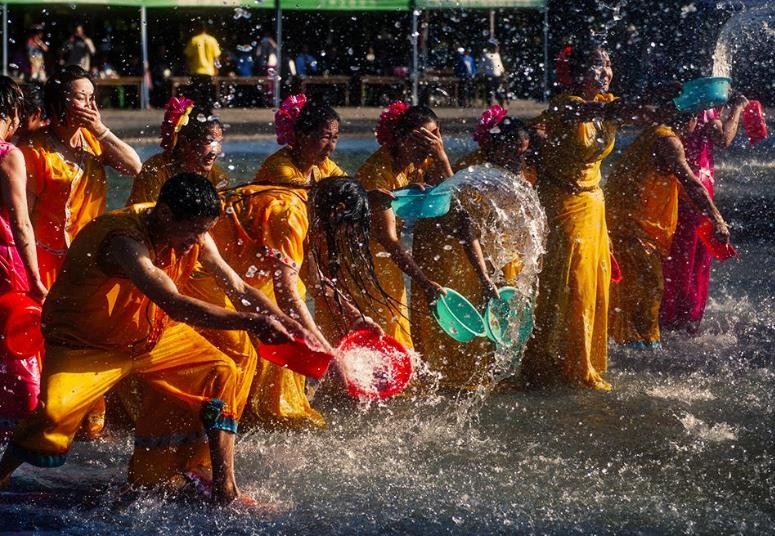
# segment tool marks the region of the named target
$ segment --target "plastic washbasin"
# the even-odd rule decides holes
[[[533,324],[532,308],[530,302],[526,302],[521,311],[513,311],[511,301],[517,290],[512,287],[504,287],[499,290],[500,300],[491,299],[487,306],[484,317],[485,328],[487,337],[498,345],[506,347],[515,346],[520,347],[526,343],[532,332]],[[517,339],[513,341],[510,335],[513,331],[513,324],[518,322]]]
[[[404,220],[413,221],[418,219],[439,217],[447,213],[450,207],[452,192],[446,189],[438,190],[434,188],[423,191],[412,187],[392,191],[395,198],[391,203],[391,206],[398,217]]]
[[[380,335],[371,330],[362,329],[351,332],[340,341],[337,350],[340,358],[349,351],[355,349],[365,349],[379,352],[384,357],[380,367],[376,367],[368,385],[356,378],[349,377],[347,367],[339,367],[349,394],[355,398],[377,400],[389,398],[403,391],[410,381],[413,371],[411,355],[403,345],[388,335]]]
[[[687,82],[683,85],[681,94],[673,100],[676,107],[682,112],[696,112],[726,103],[728,99],[732,79],[724,77],[706,77],[692,80]]]
[[[446,288],[446,293],[437,300],[431,311],[432,315],[439,325],[441,329],[451,337],[459,342],[469,342],[478,336],[485,336],[485,324],[483,318],[474,306],[463,296],[454,290]]]

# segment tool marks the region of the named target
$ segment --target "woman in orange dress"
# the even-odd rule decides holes
[[[46,288],[50,288],[60,270],[71,241],[87,223],[104,212],[107,192],[105,166],[110,166],[125,175],[134,176],[141,170],[141,162],[134,149],[121,140],[104,125],[96,105],[95,88],[89,74],[78,66],[67,66],[50,78],[44,88],[44,101],[50,124],[32,135],[20,149],[24,155],[27,172],[27,200],[36,240],[38,261],[41,279]],[[89,437],[98,436],[104,425],[104,401],[88,416],[86,432]]]

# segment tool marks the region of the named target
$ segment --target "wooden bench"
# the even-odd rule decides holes
[[[115,91],[115,88],[122,88],[128,86],[132,86],[136,88],[138,98],[137,102],[139,107],[141,105],[142,95],[142,89],[143,77],[139,76],[120,76],[122,77],[108,78],[98,78],[94,80],[95,88],[99,98],[105,90],[104,88],[111,88]],[[123,97],[119,96],[119,101],[123,100]]]
[[[406,92],[408,79],[394,76],[383,76],[367,75],[360,78],[361,105],[364,106],[366,104],[367,88],[370,86],[400,87],[401,91]]]
[[[460,87],[460,79],[454,76],[450,76],[426,74],[421,74],[418,79],[419,85],[428,87],[430,97],[430,90],[437,89],[445,95],[445,104],[451,106],[457,106],[458,102]]]
[[[308,86],[322,85],[326,85],[335,87],[342,86],[344,87],[345,106],[350,106],[350,89],[351,77],[344,75],[315,75],[313,76],[308,76],[300,77],[300,87],[302,92],[306,94],[306,90]]]
[[[219,98],[224,95],[224,90],[230,86],[249,86],[262,89],[263,93],[270,94],[273,88],[274,80],[272,77],[257,76],[243,77],[216,76],[212,78],[212,83],[215,88]],[[191,77],[187,76],[172,76],[167,79],[170,85],[171,95],[178,95],[179,88],[187,86],[191,84]]]

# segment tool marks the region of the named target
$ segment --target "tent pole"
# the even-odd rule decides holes
[[[549,46],[548,42],[549,38],[549,23],[548,12],[549,8],[548,4],[548,0],[545,0],[544,5],[543,37],[543,54],[544,58],[543,89],[542,102],[546,102],[549,94]]]
[[[414,2],[412,2],[412,28],[411,32],[412,58],[412,70],[411,74],[412,86],[412,104],[417,105],[419,101],[418,95],[419,91],[418,83],[419,81],[419,74],[418,39],[419,35],[418,28],[418,21],[421,11],[414,8]]]
[[[3,2],[2,9],[2,23],[3,45],[2,52],[3,68],[2,66],[3,75],[8,76],[8,46],[9,42],[8,35],[8,4]]]
[[[277,66],[274,78],[273,93],[273,106],[279,109],[280,103],[281,78],[283,70],[282,47],[282,11],[281,4],[282,0],[275,0],[276,4],[276,33],[277,55]]]
[[[140,101],[141,109],[146,109],[150,107],[150,85],[151,81],[149,64],[148,51],[147,18],[147,13],[146,8],[143,4],[140,8],[141,40],[142,74],[142,79]]]

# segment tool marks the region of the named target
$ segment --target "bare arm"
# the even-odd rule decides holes
[[[491,279],[476,231],[472,220],[468,212],[459,205],[456,211],[456,229],[452,230],[452,235],[457,236],[461,238],[464,251],[471,265],[475,270],[488,298],[499,298],[497,287]]]
[[[3,206],[7,207],[13,237],[25,267],[30,285],[30,291],[36,299],[42,300],[47,295],[47,290],[40,278],[33,228],[30,219],[26,191],[26,169],[23,155],[18,149],[14,149],[0,162],[1,188]]]
[[[739,127],[739,123],[742,112],[749,102],[747,98],[738,93],[724,108],[725,119],[719,120],[715,120],[707,126],[711,129],[711,136],[714,144],[725,148],[730,146],[736,136]]]
[[[433,163],[427,171],[424,179],[428,184],[435,185],[439,184],[445,179],[453,175],[453,172],[448,157],[445,151],[442,138],[438,127],[432,131],[423,127],[417,131],[413,131],[410,135],[414,140],[418,147],[423,148],[432,155]]]
[[[282,324],[269,315],[233,311],[181,294],[174,283],[164,271],[158,268],[152,263],[148,249],[143,243],[125,236],[116,236],[109,243],[108,254],[113,262],[119,265],[123,271],[142,293],[147,296],[174,320],[194,326],[227,330],[245,330],[254,333],[262,342],[273,343],[287,342],[292,337]]]
[[[121,140],[102,123],[100,114],[95,102],[92,102],[89,108],[77,108],[73,113],[80,126],[87,128],[99,141],[102,147],[104,162],[122,174],[134,177],[141,171],[142,163],[136,151],[129,145]]]
[[[666,137],[659,140],[656,145],[656,157],[657,169],[675,175],[683,189],[691,201],[700,212],[711,220],[716,238],[724,243],[730,239],[728,227],[709,195],[706,189],[692,171],[686,160],[683,145],[677,137]]]
[[[417,284],[422,288],[428,300],[432,301],[438,298],[443,292],[442,287],[428,278],[413,259],[410,252],[401,244],[397,231],[396,217],[391,209],[375,209],[372,213],[372,222],[373,238],[379,242],[390,255],[392,261]]]
[[[307,338],[309,335],[298,322],[286,315],[275,303],[262,293],[247,283],[227,264],[218,251],[215,243],[208,233],[202,241],[199,258],[207,272],[213,276],[220,287],[227,295],[237,309],[250,313],[257,313],[270,316],[283,325],[288,332],[298,337]]]

